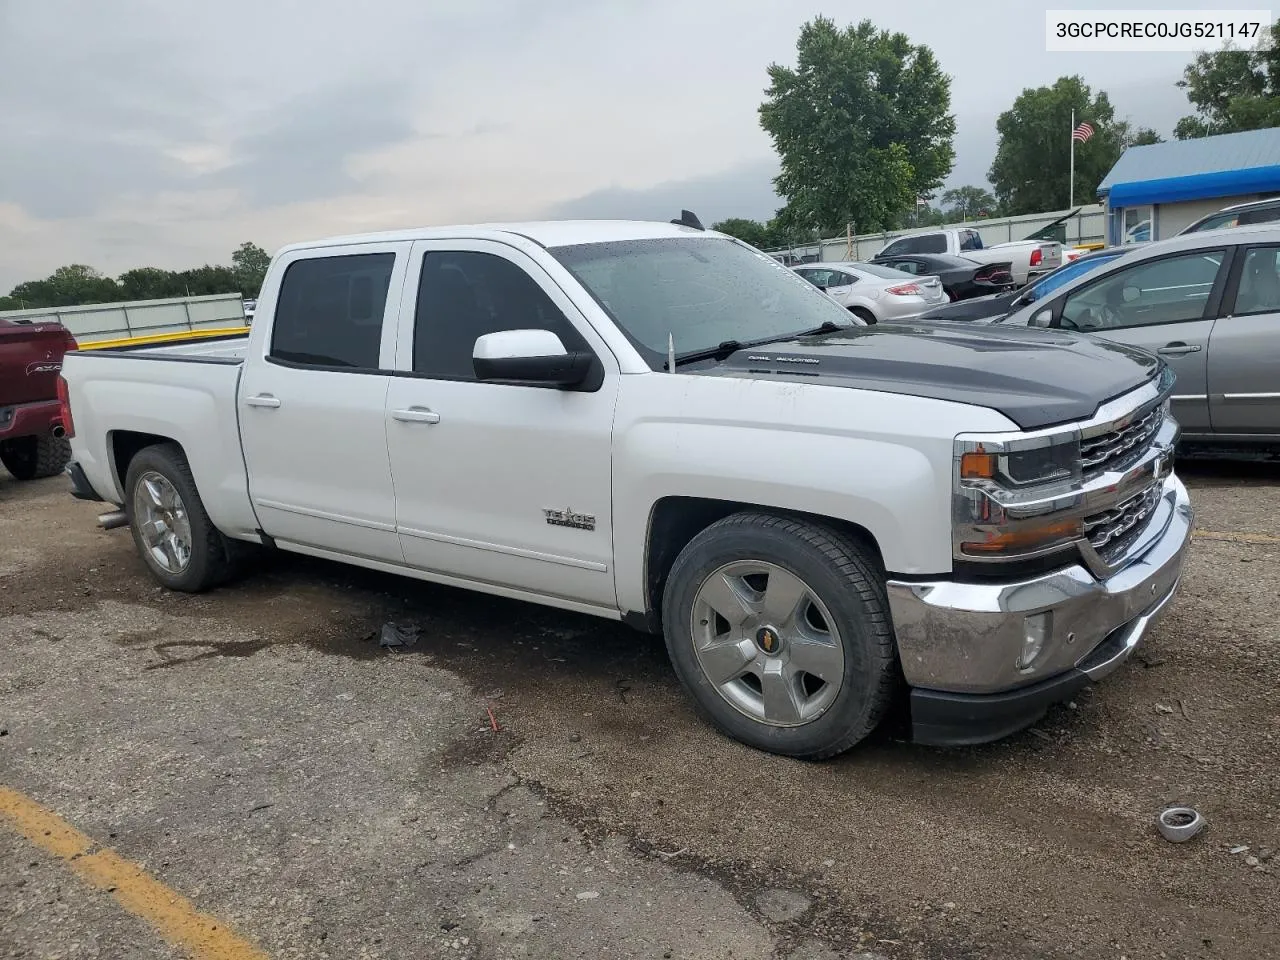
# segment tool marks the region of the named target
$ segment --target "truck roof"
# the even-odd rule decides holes
[[[670,223],[623,220],[555,220],[508,223],[494,223],[412,228],[392,231],[332,237],[295,243],[282,247],[279,253],[335,246],[442,239],[501,239],[512,236],[524,237],[546,247],[566,246],[585,243],[698,236],[724,236],[718,233]]]

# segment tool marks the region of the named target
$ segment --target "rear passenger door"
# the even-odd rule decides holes
[[[407,563],[427,571],[606,609],[617,609],[612,567],[611,435],[619,372],[613,355],[551,277],[524,251],[493,240],[416,242],[403,300],[396,366],[387,401],[387,430],[396,497],[396,524]],[[472,359],[476,339],[484,334],[513,329],[545,329],[555,333],[569,350],[590,349],[601,369],[592,389],[576,390],[478,381]]]
[[[1208,343],[1226,280],[1226,248],[1199,251],[1143,260],[1072,290],[1057,309],[1055,325],[1143,348],[1164,358],[1177,374],[1172,403],[1174,415],[1188,433],[1207,433],[1210,428],[1207,380]]]
[[[283,545],[309,552],[333,552],[402,564],[403,556],[394,526],[395,507],[386,439],[385,403],[395,349],[396,315],[410,248],[409,243],[378,243],[298,252],[285,259],[277,287],[263,290],[257,324],[272,324],[261,355],[246,358],[238,399],[240,428],[252,503],[262,529]]]
[[[1207,373],[1211,420],[1214,433],[1254,436],[1280,436],[1280,244],[1240,248],[1227,289],[1222,315],[1214,325],[1209,344]]]

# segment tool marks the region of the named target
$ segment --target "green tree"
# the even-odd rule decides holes
[[[239,284],[239,290],[244,296],[252,298],[257,297],[271,260],[270,255],[262,248],[250,242],[245,242],[231,255],[232,267]]]
[[[29,307],[69,306],[81,304],[114,302],[120,300],[120,291],[115,281],[89,266],[81,264],[73,264],[58,268],[51,276],[43,280],[25,282],[13,288],[9,296],[24,303]]]
[[[1141,127],[1131,130],[1126,122],[1121,138],[1122,147],[1149,145],[1164,142],[1163,138],[1153,129]]]
[[[1280,124],[1280,21],[1271,26],[1266,38],[1252,49],[1228,49],[1198,54],[1175,85],[1184,90],[1196,113],[1180,119],[1173,132],[1176,138],[1183,139],[1272,127]]]
[[[913,213],[915,199],[938,188],[953,166],[955,121],[950,112],[950,83],[929,47],[913,45],[905,34],[878,30],[870,20],[841,29],[829,18],[817,17],[800,28],[795,69],[773,63],[769,68],[770,85],[759,111],[762,126],[773,140],[783,168],[774,183],[787,204],[777,217],[785,227],[836,234],[852,221],[862,231],[891,228]]]
[[[170,298],[183,295],[183,291],[177,287],[175,272],[153,267],[134,268],[120,275],[118,282],[123,300],[140,300]]]
[[[1096,202],[1096,187],[1119,158],[1133,132],[1127,122],[1115,120],[1113,107],[1105,91],[1094,94],[1079,76],[1061,77],[1052,86],[1023,89],[1010,108],[997,119],[998,142],[996,155],[988,174],[997,199],[1007,214],[1014,215],[1059,210],[1068,206],[1072,110],[1077,124],[1087,121],[1094,129],[1093,137],[1075,147],[1074,193],[1077,204]],[[1154,131],[1142,131],[1144,137],[1155,136]]]
[[[941,200],[942,205],[965,219],[972,219],[994,215],[997,208],[996,200],[990,191],[982,187],[968,185],[948,190],[943,193]]]
[[[755,247],[764,248],[770,245],[769,229],[768,225],[751,219],[741,218],[730,218],[711,225],[711,229],[733,236]]]

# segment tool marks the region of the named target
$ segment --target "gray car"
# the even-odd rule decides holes
[[[1280,226],[1271,224],[1193,233],[1137,247],[1106,266],[1072,281],[1047,298],[1021,308],[996,322],[1081,331],[1144,349],[1165,359],[1178,376],[1171,404],[1187,441],[1266,446],[1280,446]]]
[[[793,268],[797,274],[826,292],[838,302],[867,323],[910,320],[949,301],[939,278],[931,276],[920,276],[885,266],[860,262],[832,262],[801,265]]]

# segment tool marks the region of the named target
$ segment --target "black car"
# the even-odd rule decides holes
[[[1010,262],[984,264],[962,257],[943,254],[914,254],[872,258],[870,262],[921,276],[937,276],[951,301],[962,300],[1002,292],[1014,288]]]
[[[1116,259],[1129,251],[1125,248],[1110,248],[1086,254],[1064,264],[1048,274],[1020,288],[993,295],[978,297],[937,307],[921,315],[918,319],[970,322],[1004,316],[1025,305],[1040,299],[1079,276]]]

